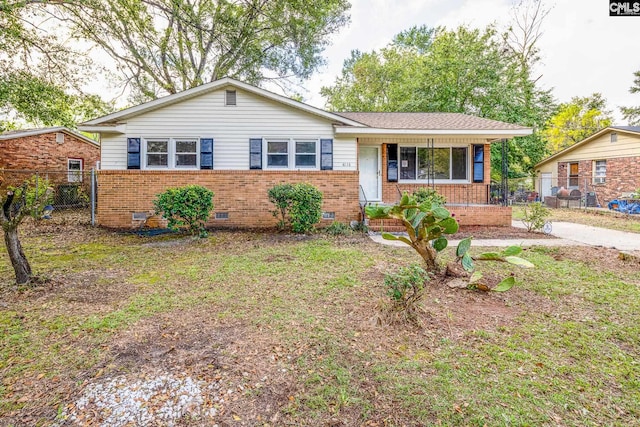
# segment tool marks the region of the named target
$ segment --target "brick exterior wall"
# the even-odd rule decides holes
[[[67,171],[67,162],[68,158],[83,160],[83,169],[88,170],[95,166],[100,157],[100,150],[99,146],[88,143],[72,135],[64,134],[64,143],[56,143],[56,132],[42,134],[0,141],[0,168],[11,170],[48,171]],[[66,181],[67,174],[60,174],[58,179]]]
[[[435,184],[435,188],[440,194],[444,195],[449,203],[460,204],[464,203],[481,204],[488,204],[491,168],[490,151],[490,144],[484,144],[484,183],[456,184]],[[406,184],[395,182],[388,182],[387,177],[387,151],[386,144],[382,144],[382,199],[384,203],[395,203],[400,200],[401,192],[407,191],[412,192],[421,187],[425,187],[428,185],[418,184]]]
[[[438,192],[446,197],[448,203],[447,208],[450,212],[454,213],[462,226],[466,225],[511,226],[512,214],[511,207],[489,205],[489,199],[490,175],[491,171],[490,144],[484,144],[484,151],[485,155],[484,162],[484,183],[458,184],[435,184],[435,188]],[[399,201],[401,196],[400,192],[406,191],[411,192],[427,185],[415,184],[405,184],[387,181],[387,153],[386,144],[382,144],[382,197],[384,203],[395,203]],[[381,228],[390,231],[401,231],[403,227],[397,227],[396,223],[387,221]],[[371,222],[371,230],[380,231],[380,222]],[[468,204],[482,205],[480,206],[457,206],[454,204]]]
[[[168,188],[194,184],[202,185],[214,191],[214,212],[228,212],[228,220],[214,220],[214,213],[208,223],[210,227],[233,228],[266,228],[275,227],[277,221],[270,212],[275,207],[268,201],[267,190],[277,184],[288,182],[292,183],[307,182],[317,187],[323,194],[323,212],[335,212],[335,220],[347,223],[352,220],[359,220],[360,212],[358,200],[358,171],[265,171],[249,170],[227,171],[216,170],[212,171],[105,171],[98,171],[98,204],[96,218],[98,225],[111,228],[133,228],[141,226],[144,222],[132,220],[132,213],[137,212],[153,212],[152,202],[156,195]],[[321,220],[319,227],[330,225],[333,220]],[[159,225],[158,221],[154,219],[146,224]]]
[[[620,197],[624,193],[629,193],[633,192],[640,187],[640,157],[624,157],[622,158],[612,158],[606,159],[606,178],[604,184],[595,184],[593,181],[593,161],[589,160],[585,160],[579,161],[579,169],[578,188],[583,195],[587,192],[595,192],[600,205],[604,206],[610,201]],[[568,188],[568,178],[569,162],[558,162],[557,166],[558,180],[557,186]]]
[[[484,206],[445,206],[454,215],[461,227],[468,226],[511,226],[512,216],[512,208],[495,205],[488,205]],[[369,226],[372,231],[385,231],[389,232],[404,231],[404,227],[399,221],[393,220],[387,220],[383,221],[375,220],[371,220]]]

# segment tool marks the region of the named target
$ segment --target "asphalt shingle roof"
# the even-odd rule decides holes
[[[335,114],[363,124],[373,128],[386,129],[414,129],[437,130],[452,130],[456,129],[469,130],[519,130],[528,128],[522,126],[489,119],[482,118],[460,113],[424,113],[418,112],[414,113],[398,112],[339,112]]]

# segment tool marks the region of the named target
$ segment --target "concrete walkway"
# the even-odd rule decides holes
[[[478,247],[505,247],[515,245],[519,245],[523,247],[538,246],[600,246],[630,252],[640,252],[640,234],[613,230],[566,222],[552,222],[552,234],[557,239],[472,239],[472,245]],[[404,242],[384,240],[380,234],[370,234],[370,238],[375,242],[391,246],[408,247]],[[526,228],[521,221],[512,221],[512,227]],[[460,240],[449,240],[449,247],[455,247]]]

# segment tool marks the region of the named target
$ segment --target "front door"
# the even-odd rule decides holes
[[[360,192],[360,201],[381,201],[380,186],[380,176],[379,147],[365,147],[361,146],[359,150],[359,172],[361,189]]]

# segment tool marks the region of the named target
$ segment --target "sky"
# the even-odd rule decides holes
[[[640,69],[640,17],[609,17],[608,0],[547,0],[543,3],[551,10],[542,25],[543,34],[539,42],[539,46],[542,59],[536,71],[541,87],[552,90],[558,102],[568,102],[573,96],[586,96],[599,91],[607,99],[609,108],[614,112],[615,124],[624,125],[618,107],[640,105],[640,94],[630,94],[629,89],[633,83],[633,72]],[[322,86],[331,86],[341,72],[343,61],[349,57],[351,50],[371,51],[386,46],[396,34],[415,25],[456,27],[460,25],[482,28],[492,23],[503,29],[509,25],[513,0],[351,0],[351,23],[332,38],[332,44],[323,52],[328,64],[303,85],[307,92],[303,94],[306,102],[322,109],[326,103],[319,93]]]

